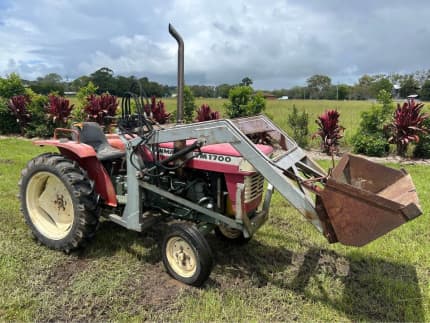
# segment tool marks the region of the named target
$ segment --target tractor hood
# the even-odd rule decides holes
[[[255,172],[255,171],[251,165],[242,166],[248,163],[232,145],[227,143],[220,144],[214,144],[201,147],[200,152],[196,151],[194,153],[195,157],[188,162],[186,167],[216,172],[246,175]],[[166,143],[160,143],[160,149],[159,151],[162,158],[168,158],[174,153],[174,142],[168,142]],[[273,148],[267,145],[256,144],[256,147],[268,157],[273,152]],[[196,140],[186,140],[186,146],[190,145]]]

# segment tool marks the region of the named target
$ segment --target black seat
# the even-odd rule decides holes
[[[97,157],[100,161],[104,161],[121,158],[125,156],[125,152],[124,152],[109,145],[106,137],[98,123],[94,122],[83,122],[80,131],[80,142],[87,144],[93,147],[96,151]]]

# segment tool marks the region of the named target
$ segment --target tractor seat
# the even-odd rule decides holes
[[[104,161],[116,159],[121,158],[125,156],[125,152],[110,146],[104,133],[102,129],[98,123],[94,122],[83,122],[78,129],[80,133],[80,142],[91,146],[96,150],[97,157],[100,161]]]

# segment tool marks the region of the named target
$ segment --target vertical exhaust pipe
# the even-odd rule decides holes
[[[173,38],[177,41],[178,45],[178,60],[177,83],[177,121],[178,124],[182,124],[184,115],[184,43],[182,38],[173,26],[169,22],[169,32]],[[178,140],[174,142],[174,151],[176,152],[182,150],[186,147],[186,140]],[[176,171],[176,175],[179,177],[183,177],[184,175],[183,167],[179,167]],[[176,165],[181,165],[185,160],[185,155],[176,160]]]
[[[178,61],[177,82],[177,86],[178,90],[177,95],[177,124],[183,123],[184,111],[184,43],[182,38],[173,26],[169,22],[169,32],[172,36],[178,43]]]

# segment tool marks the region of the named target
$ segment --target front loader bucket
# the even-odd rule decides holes
[[[333,170],[332,174],[328,179],[325,187],[321,194],[321,199],[317,199],[317,203],[322,203],[338,241],[345,245],[358,246],[364,245],[383,235],[406,222],[413,219],[421,214],[418,198],[412,179],[404,170],[396,170],[350,154],[344,156]]]

